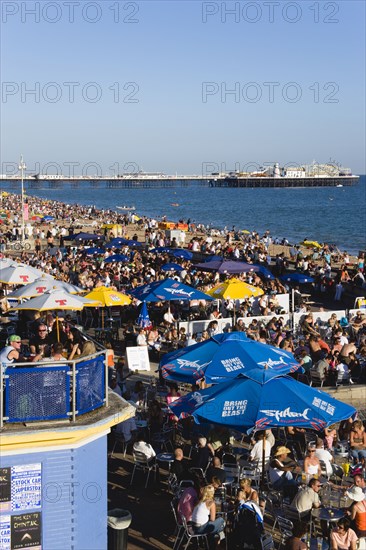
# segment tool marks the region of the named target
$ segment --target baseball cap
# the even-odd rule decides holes
[[[21,341],[21,337],[17,335],[13,334],[14,335],[9,336],[8,340],[9,344],[11,342],[19,342]]]

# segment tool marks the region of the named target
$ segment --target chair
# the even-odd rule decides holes
[[[205,545],[206,548],[209,549],[209,545],[207,535],[205,534],[195,534],[193,530],[192,526],[188,525],[185,516],[181,514],[182,515],[180,515],[183,527],[183,533],[180,542],[176,548],[177,550],[184,540],[186,536],[187,540],[184,550],[187,548],[192,540],[196,540],[198,544],[202,541],[204,541]]]
[[[137,451],[133,451],[134,466],[131,478],[130,485],[132,485],[135,473],[136,470],[140,470],[147,473],[146,483],[145,484],[145,488],[147,487],[151,471],[155,472],[154,473],[154,478],[156,482],[156,473],[158,469],[158,465],[155,460],[155,457],[149,459],[141,452]]]
[[[261,537],[261,549],[259,550],[271,550],[275,548],[273,539],[271,534],[267,533],[264,533]]]
[[[173,498],[173,499],[170,503],[171,508],[174,518],[176,525],[174,533],[175,534],[172,536],[176,536],[176,539],[174,543],[173,550],[177,550],[180,546],[181,540],[183,533],[183,524],[179,522],[177,512],[179,499],[177,498]]]
[[[113,432],[114,438],[114,443],[113,448],[111,454],[111,458],[115,458],[114,456],[114,452],[117,445],[120,444],[122,447],[123,457],[125,458],[128,445],[128,444],[133,442],[133,438],[131,436],[130,438],[126,440],[123,434],[116,431]]]
[[[344,383],[348,384],[349,386],[350,382],[350,374],[349,372],[345,372],[339,371],[337,374],[336,384],[336,388],[337,388]]]
[[[237,464],[237,461],[236,456],[231,453],[229,453],[225,452],[224,454],[223,452],[222,458],[221,460],[223,464]]]
[[[206,479],[205,474],[202,468],[195,467],[191,467],[190,469],[189,467],[189,472],[196,474],[196,475],[202,484],[206,485],[207,484],[207,480]]]
[[[224,462],[223,467],[224,472],[225,470],[226,476],[226,480],[223,484],[227,489],[232,487],[232,486],[238,482],[240,475],[240,466],[239,466],[235,464],[225,464]]]
[[[321,389],[322,388],[325,380],[316,370],[310,370],[310,386],[316,385],[320,385]]]
[[[173,445],[172,440],[173,434],[173,430],[174,429],[170,428],[153,434],[151,439],[151,443],[154,448],[162,451],[165,450],[165,452],[173,451]],[[170,446],[170,449],[167,447]]]
[[[240,479],[246,478],[251,480],[252,484],[252,486],[258,489],[259,489],[260,484],[261,474],[259,470],[257,469],[251,470],[253,469],[248,469],[242,468],[240,474]]]
[[[286,518],[281,516],[277,516],[277,524],[279,529],[280,539],[280,543],[278,549],[280,550],[288,538],[292,536],[292,531],[294,526],[292,521]]]

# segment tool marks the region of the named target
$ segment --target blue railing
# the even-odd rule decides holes
[[[105,350],[91,356],[72,361],[59,362],[58,364],[51,363],[19,364],[5,368],[1,368],[0,380],[3,400],[5,407],[1,406],[0,417],[0,428],[5,423],[41,421],[68,419],[75,421],[78,416],[107,405],[108,395]]]

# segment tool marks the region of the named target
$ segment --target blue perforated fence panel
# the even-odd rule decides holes
[[[50,369],[46,367],[39,368],[35,367],[31,368],[7,368],[6,373],[6,386],[5,413],[8,418],[7,422],[19,422],[39,420],[48,420],[67,418],[70,410],[70,377],[66,374],[69,370],[68,366],[55,366]]]
[[[79,414],[85,413],[103,405],[104,404],[105,390],[105,369],[104,358],[100,356],[84,362],[79,362],[77,365],[76,384],[76,407]]]

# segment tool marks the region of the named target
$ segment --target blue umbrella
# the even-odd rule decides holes
[[[204,271],[212,271],[220,273],[227,273],[231,274],[249,272],[259,272],[259,266],[243,262],[228,260],[214,260],[208,262],[200,263],[195,266],[196,269]]]
[[[292,283],[300,284],[313,283],[315,279],[305,274],[297,272],[293,272],[295,273],[290,273],[282,276],[280,277],[281,281]]]
[[[80,241],[84,240],[88,240],[95,241],[104,240],[104,236],[91,233],[86,233],[82,232],[77,234],[71,235],[70,234],[69,239]]]
[[[215,255],[210,255],[204,259],[205,262],[216,261],[222,261],[225,259],[221,256]]]
[[[125,255],[119,254],[114,254],[114,255],[107,257],[104,261],[104,263],[110,263],[127,262],[129,261],[129,257]]]
[[[178,258],[188,259],[189,260],[193,258],[193,253],[188,250],[179,248],[174,248],[166,246],[162,247],[158,247],[152,250],[151,252],[156,253],[166,253]]]
[[[301,383],[288,376],[280,376],[269,380],[263,384],[245,377],[213,386],[205,390],[192,392],[174,402],[170,406],[173,413],[178,417],[192,415],[196,422],[211,422],[231,427],[245,432],[248,428],[263,429],[272,427],[291,426],[320,430],[330,425],[350,417],[356,412],[356,408],[330,397],[327,393]]]
[[[177,272],[183,271],[184,268],[180,265],[175,263],[167,263],[161,267],[161,270],[166,271],[179,271]]]
[[[300,367],[293,354],[273,346],[254,341],[241,332],[218,334],[203,342],[181,349],[166,354],[160,363],[163,375],[166,379],[189,383],[193,383],[204,376],[208,383],[219,383],[243,375],[259,382],[265,382],[274,377],[296,371]]]
[[[138,319],[137,320],[137,325],[143,328],[145,328],[150,327],[152,323],[151,322],[149,316],[147,307],[146,302],[143,302]]]
[[[157,253],[164,252],[169,253],[172,249],[169,247],[165,246],[163,247],[157,247],[150,251],[153,253]]]
[[[83,251],[87,255],[102,254],[104,253],[104,249],[96,247],[91,247]]]
[[[189,300],[212,300],[211,297],[196,289],[173,279],[168,278],[162,281],[158,281],[141,286],[129,292],[132,296],[141,301],[151,302],[166,301]]]
[[[268,279],[269,280],[275,280],[275,276],[273,275],[269,269],[262,265],[257,265],[255,266],[259,268],[258,272],[264,276],[264,278]]]
[[[172,249],[171,253],[172,253],[173,256],[177,258],[181,258],[189,260],[193,258],[193,253],[188,250],[182,249]]]
[[[42,221],[46,222],[50,221],[54,221],[52,220],[56,219],[52,216],[46,215],[48,216],[44,216],[42,219]]]
[[[143,244],[137,241],[123,238],[114,238],[109,242],[105,244],[105,248],[110,248],[114,247],[116,248],[124,246],[133,247],[141,247],[142,245]]]

